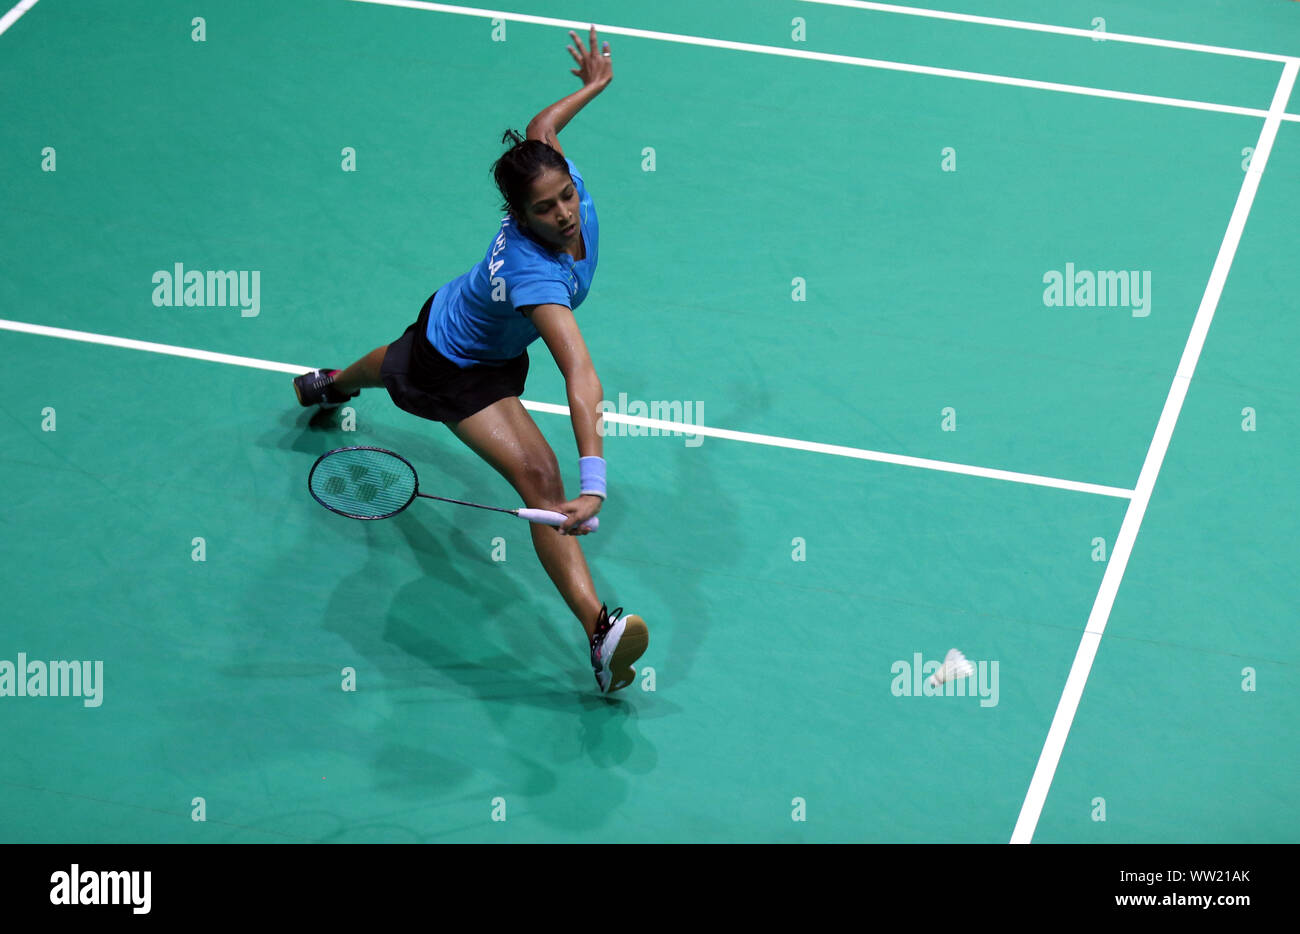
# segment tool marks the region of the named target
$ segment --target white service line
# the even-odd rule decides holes
[[[1127,499],[1133,496],[1132,490],[1096,484],[955,463],[843,446],[681,423],[605,411],[604,420],[656,429],[662,432],[680,432],[687,436],[704,436],[851,458],[1021,483]],[[533,410],[566,415],[571,413],[567,406],[544,403],[524,402],[525,407]]]
[[[39,0],[21,0],[0,19],[0,36],[9,29],[22,15],[33,7]]]
[[[862,0],[800,0],[806,2],[896,14],[908,15],[1039,32],[1082,37],[1094,40],[1104,37],[1105,41],[1138,44],[1182,50],[1271,61],[1286,62],[1296,58],[1291,56],[1207,45],[1126,34],[1115,33],[1072,27],[1066,27],[1030,22],[873,2]]]
[[[1281,122],[1281,118],[1295,83],[1300,61],[1290,60],[1285,66],[1214,265],[1135,488],[1120,529],[1091,612],[1011,838],[1011,844],[1031,842],[1136,539],[1227,278]]]
[[[758,444],[874,461],[1121,498],[1130,498],[1134,491],[1101,485],[1002,470],[960,464],[821,443],[606,412],[604,419],[691,436],[701,435]],[[299,375],[310,371],[315,367],[297,365],[74,330],[0,319],[0,329],[42,336],[59,338]],[[570,409],[566,405],[520,400],[525,408],[533,411],[570,416]]]
[[[309,366],[300,366],[196,349],[74,330],[0,319],[0,329],[42,336],[52,337],[177,356],[207,361],[289,373],[297,375],[309,372],[316,368]]]
[[[1252,108],[1019,78],[983,73],[732,41],[606,25],[596,24],[598,31],[606,35],[618,35],[692,45],[918,74],[1141,103],[1262,118],[1268,118],[1269,111]],[[515,22],[580,29],[588,29],[590,21],[578,21],[412,0],[352,0],[356,2],[488,18],[499,18]]]

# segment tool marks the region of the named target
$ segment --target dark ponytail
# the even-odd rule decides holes
[[[543,141],[526,139],[511,128],[503,134],[502,142],[511,142],[512,146],[493,164],[493,172],[497,186],[503,198],[501,211],[513,213],[520,221],[526,217],[526,205],[531,185],[547,167],[568,174],[568,166],[564,156]]]

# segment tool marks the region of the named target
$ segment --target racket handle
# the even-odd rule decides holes
[[[569,522],[568,517],[560,513],[547,510],[527,508],[522,508],[516,511],[516,515],[531,522],[543,524],[559,528]],[[584,522],[580,527],[594,532],[599,528],[599,518],[594,516]]]

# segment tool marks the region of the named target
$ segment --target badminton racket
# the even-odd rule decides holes
[[[311,469],[308,479],[309,491],[315,500],[331,511],[350,518],[368,520],[388,518],[401,512],[419,497],[471,507],[507,513],[532,522],[557,527],[567,524],[570,518],[558,512],[529,508],[510,509],[467,502],[419,492],[417,471],[406,459],[395,453],[378,447],[352,446],[329,451],[318,458]],[[599,525],[598,517],[591,517],[579,527],[595,532]]]

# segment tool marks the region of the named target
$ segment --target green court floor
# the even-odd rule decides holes
[[[605,439],[611,495],[584,547],[603,600],[644,616],[652,637],[638,684],[608,699],[596,694],[583,636],[532,552],[527,526],[506,516],[424,501],[387,522],[357,523],[325,512],[306,494],[307,469],[326,449],[368,443],[403,452],[434,494],[516,507],[514,491],[444,428],[399,411],[382,390],[363,391],[345,420],[299,409],[286,372],[34,333],[31,324],[306,367],[341,366],[400,335],[430,293],[483,258],[501,217],[490,171],[503,133],[576,88],[563,26],[474,15],[344,0],[213,0],[195,12],[145,0],[42,0],[0,35],[0,347],[9,365],[0,424],[0,565],[4,582],[0,632],[0,841],[24,842],[1010,842],[1238,200],[1284,62],[789,0],[725,3],[516,0],[510,13],[669,34],[608,34],[616,79],[560,136],[600,212],[601,266],[578,318],[608,399],[686,405],[712,428],[875,453],[855,456],[714,436],[616,434]],[[1294,212],[1300,201],[1300,121],[1283,118],[1039,816],[1032,842],[1297,842],[1300,675],[1294,656],[1298,519],[1291,466],[1300,447]],[[929,0],[918,7],[1128,34],[1300,57],[1300,3]],[[184,269],[258,271],[259,305],[156,306],[153,275]],[[683,35],[1250,109],[1226,112],[676,41]],[[24,658],[102,662],[97,705],[75,696],[9,696],[3,672]],[[1069,269],[1147,274],[1144,303],[1046,305],[1044,276]],[[914,663],[939,661],[953,647],[981,666],[959,696],[915,696]],[[525,400],[563,406],[565,381],[538,341]],[[568,416],[534,411],[573,487],[577,453]]]

